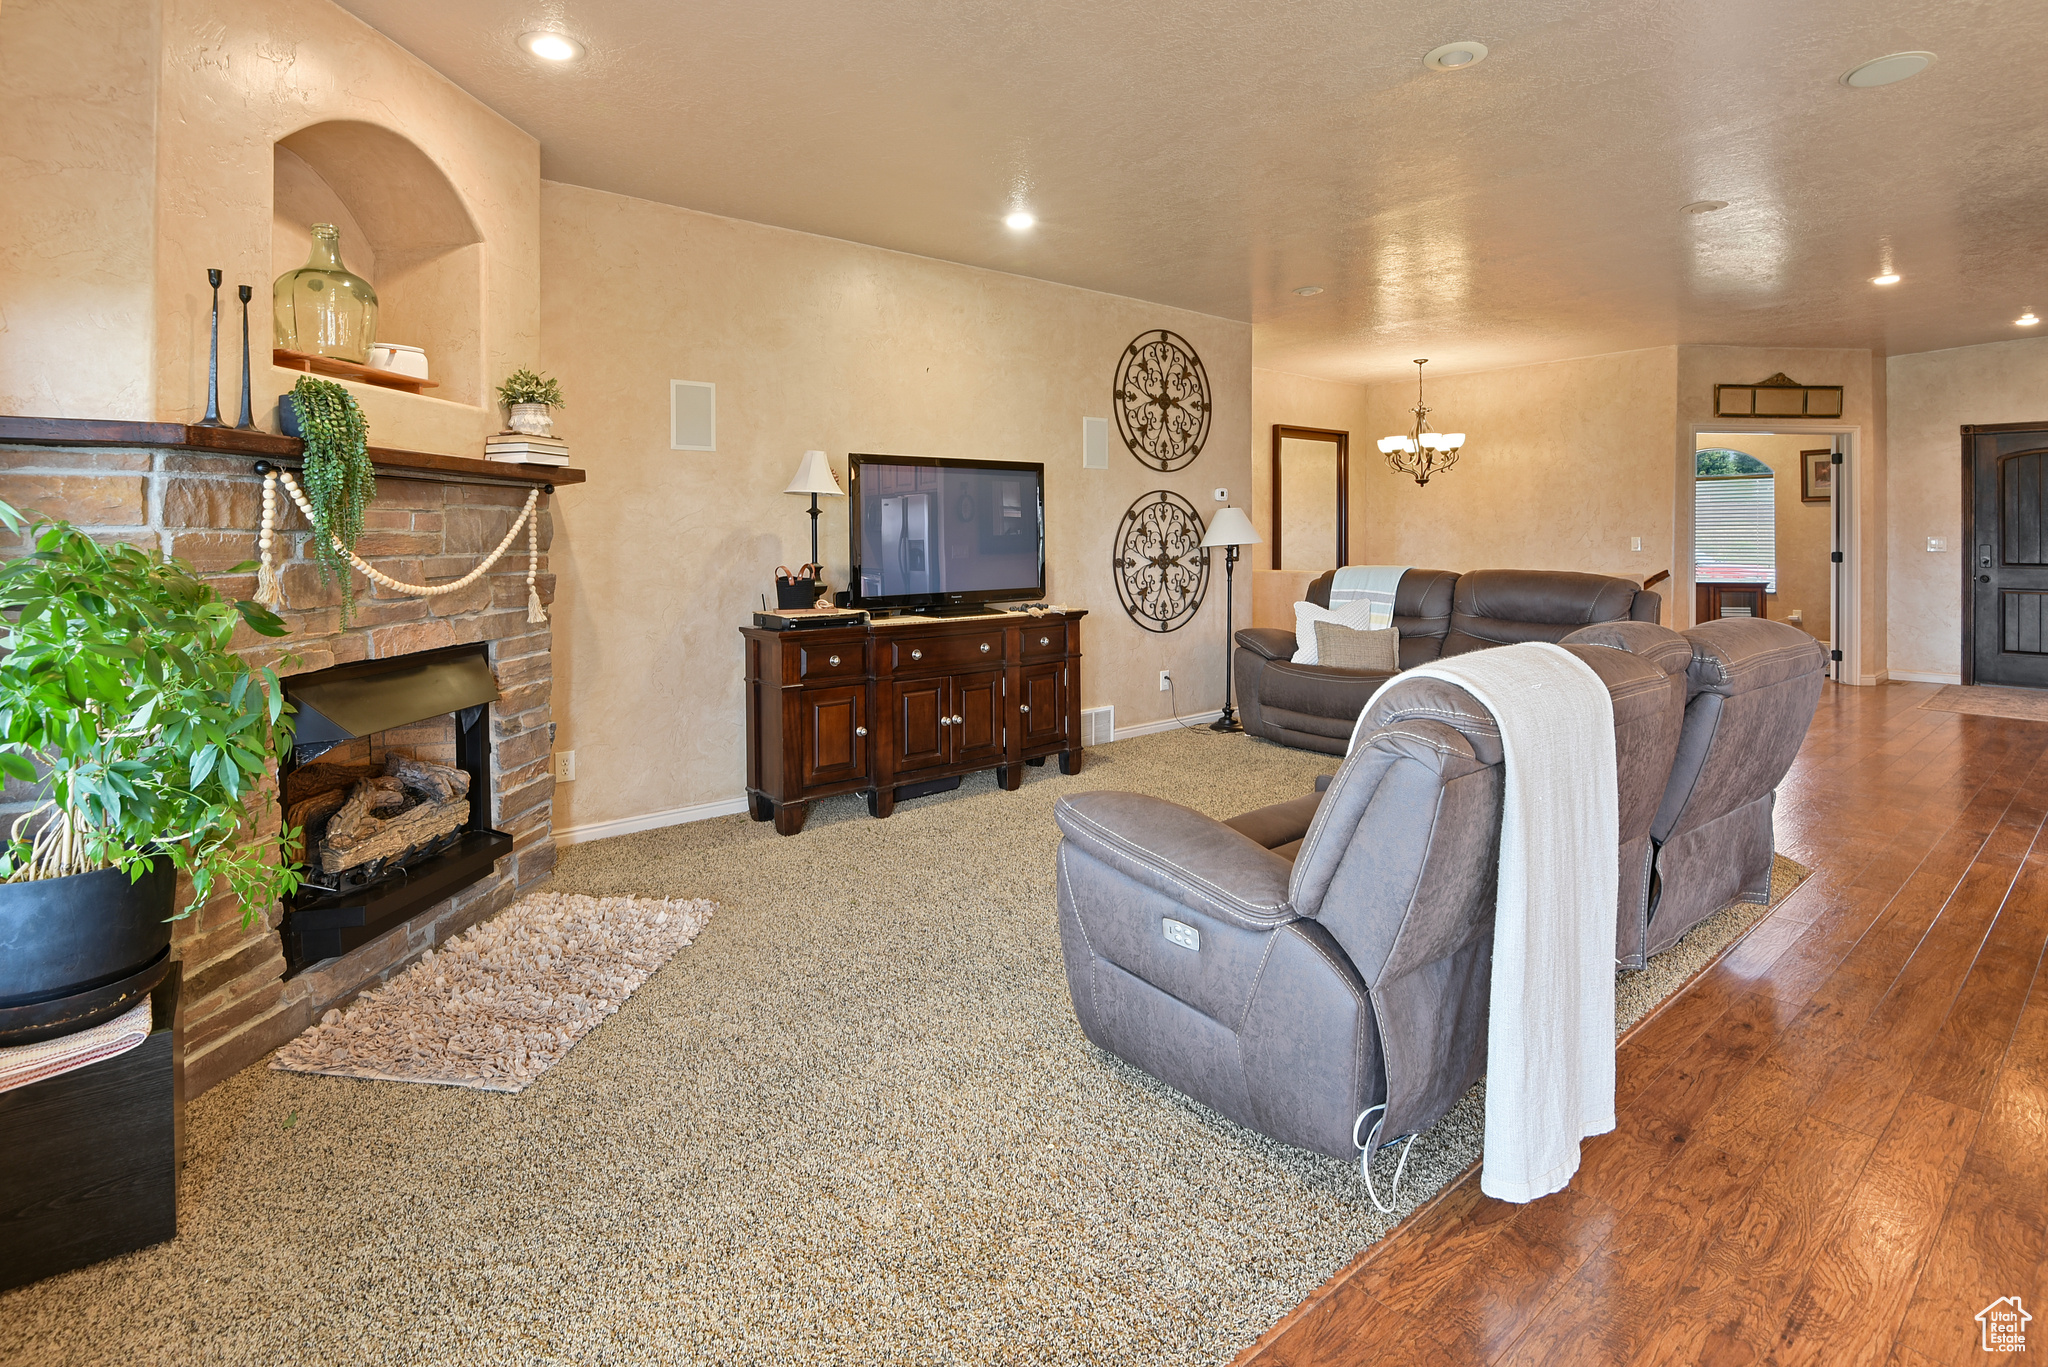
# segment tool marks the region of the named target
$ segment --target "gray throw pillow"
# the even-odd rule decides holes
[[[1319,664],[1339,668],[1397,672],[1399,668],[1399,630],[1395,626],[1376,630],[1348,628],[1332,622],[1319,621],[1314,624]]]

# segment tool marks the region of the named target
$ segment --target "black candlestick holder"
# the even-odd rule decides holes
[[[227,426],[220,418],[218,398],[218,293],[222,278],[222,270],[213,267],[206,272],[212,291],[208,388],[205,415],[197,426],[212,427]]]
[[[249,324],[249,306],[254,292],[250,285],[242,284],[236,288],[242,306],[241,391],[241,408],[236,430],[257,430],[253,418]]]

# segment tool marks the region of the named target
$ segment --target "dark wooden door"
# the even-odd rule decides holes
[[[2048,423],[1964,427],[1966,572],[1964,641],[1965,683],[2048,687]]]
[[[800,782],[804,788],[862,778],[867,775],[867,748],[866,685],[859,684],[800,690],[801,725]]]
[[[996,763],[1001,761],[1005,746],[1004,674],[1000,671],[989,671],[957,676],[954,680],[953,705],[952,761],[964,763]]]
[[[1027,748],[1060,740],[1064,735],[1067,710],[1064,694],[1065,664],[1056,663],[1029,667],[1023,670],[1020,679],[1020,715],[1023,745]]]
[[[941,678],[896,681],[892,686],[895,769],[900,772],[916,770],[946,763],[949,758],[951,679]]]

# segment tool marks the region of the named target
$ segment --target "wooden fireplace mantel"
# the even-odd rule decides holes
[[[304,450],[301,440],[269,433],[171,423],[12,416],[0,415],[0,443],[64,446],[171,447],[228,455],[297,460]],[[371,462],[381,472],[454,480],[473,479],[556,486],[586,482],[586,472],[579,468],[516,464],[375,446],[367,448]]]

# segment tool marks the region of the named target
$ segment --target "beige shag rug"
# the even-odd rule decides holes
[[[1919,705],[1923,709],[2025,721],[2048,722],[2048,690],[1978,685],[1969,686],[1947,685]]]
[[[0,1295],[0,1364],[125,1363],[716,1364],[720,1367],[1107,1367],[1217,1367],[1268,1328],[1479,1154],[1481,1107],[1472,1098],[1416,1146],[1394,1216],[1374,1210],[1357,1167],[1266,1140],[1088,1045],[1075,1023],[1057,940],[1053,803],[1060,795],[1102,788],[1152,793],[1221,817],[1306,792],[1336,759],[1202,728],[1131,738],[1091,751],[1080,775],[1033,766],[1013,793],[985,774],[873,820],[857,794],[816,803],[799,837],[735,815],[566,848],[553,888],[596,896],[706,896],[719,910],[697,938],[537,1085],[516,1096],[470,1088],[367,1086],[264,1068],[246,1069],[188,1106],[177,1240]],[[1766,913],[1748,905],[1717,915],[1642,973],[1621,975],[1619,1026],[1652,1007]]]
[[[520,1092],[556,1062],[700,932],[716,908],[706,900],[534,893],[428,954],[389,983],[358,998],[344,1010],[333,1010],[275,1054],[270,1067],[285,1071]]]

